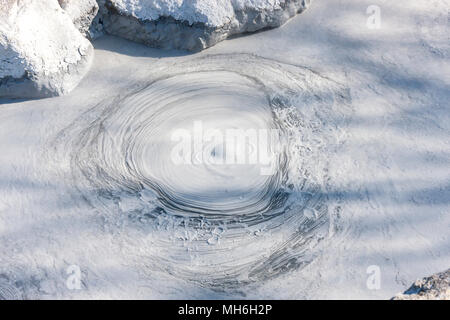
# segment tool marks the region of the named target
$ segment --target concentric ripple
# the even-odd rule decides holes
[[[327,155],[336,151],[343,128],[343,111],[348,108],[349,96],[340,85],[305,68],[245,54],[227,54],[201,57],[171,64],[158,63],[147,84],[138,84],[138,89],[108,99],[86,113],[62,133],[57,141],[63,154],[68,150],[73,183],[78,191],[119,233],[128,235],[121,246],[143,274],[161,271],[175,277],[213,288],[223,290],[266,280],[304,265],[313,259],[317,242],[327,238],[332,213],[328,207],[326,192],[329,184]],[[194,138],[188,145],[193,146],[189,156],[174,151],[176,133],[185,133],[190,139],[200,132],[224,132],[230,130],[273,133],[267,143],[271,161],[222,162],[226,148],[224,140],[211,139],[196,148]],[[261,148],[253,140],[245,139],[244,149],[255,156]],[[175,161],[173,156],[188,160],[182,163]]]

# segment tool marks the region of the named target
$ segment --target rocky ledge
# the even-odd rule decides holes
[[[250,32],[279,26],[308,6],[310,0],[199,0],[193,1],[171,0],[0,0],[0,97],[17,98],[38,98],[66,94],[76,87],[89,70],[94,53],[93,47],[88,40],[107,33],[145,44],[153,47],[197,51],[210,47],[232,35]]]
[[[71,18],[60,6],[57,0],[47,0],[43,1],[31,0],[0,0],[0,97],[21,98],[36,98],[61,95],[67,93],[77,86],[79,82],[89,70],[94,52],[92,45],[79,31],[74,25]]]
[[[99,7],[96,0],[58,0],[61,7],[71,18],[76,28],[84,35],[90,38],[89,30],[92,22],[98,13]]]
[[[267,28],[279,27],[296,14],[302,12],[309,4],[310,0],[207,0],[189,1],[167,0],[100,0],[101,14],[100,20],[106,33],[118,36],[154,47],[172,49],[182,49],[192,51],[198,51],[210,47],[232,35],[257,31]],[[98,25],[92,28],[98,31]]]
[[[410,288],[403,293],[399,294],[392,298],[392,300],[450,300],[450,269],[443,272],[432,275],[432,276],[417,280]]]

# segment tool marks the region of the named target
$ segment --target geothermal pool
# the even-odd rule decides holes
[[[447,269],[450,264],[449,227],[449,118],[447,8],[445,1],[380,2],[382,22],[379,31],[366,28],[368,3],[315,1],[309,9],[280,28],[226,40],[200,53],[158,50],[110,36],[94,40],[95,56],[92,69],[75,90],[65,96],[35,100],[0,100],[0,288],[0,295],[45,299],[55,298],[220,299],[228,298],[281,299],[388,299],[409,287],[414,280]]]
[[[146,261],[148,270],[161,271],[208,288],[224,290],[266,280],[306,265],[313,259],[316,243],[329,240],[328,231],[337,227],[336,213],[328,206],[326,192],[330,181],[327,175],[328,159],[322,155],[339,147],[339,130],[346,130],[342,124],[343,112],[350,108],[350,100],[344,87],[307,69],[248,54],[228,54],[224,55],[209,55],[168,66],[161,75],[157,74],[145,83],[140,82],[131,90],[109,97],[82,115],[58,134],[53,146],[62,157],[68,156],[74,190],[103,216],[109,219],[127,219],[127,228],[142,230],[141,239],[149,244],[135,248]],[[226,144],[232,129],[243,148]],[[188,136],[186,151],[179,145],[183,132]],[[325,118],[334,118],[336,123],[324,122]],[[233,152],[233,159],[222,155]]]

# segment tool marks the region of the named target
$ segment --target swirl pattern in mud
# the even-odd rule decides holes
[[[68,149],[72,180],[78,193],[123,234],[127,234],[127,241],[121,245],[142,273],[160,272],[218,290],[259,282],[298,268],[311,261],[316,253],[316,243],[328,238],[328,231],[332,228],[326,193],[329,184],[327,155],[336,151],[342,131],[344,109],[349,108],[349,95],[339,84],[305,68],[245,54],[228,54],[186,59],[182,62],[157,65],[147,84],[138,84],[136,88],[106,100],[88,111],[60,135],[57,141],[63,155]],[[234,132],[233,141],[239,140],[237,149],[230,153],[227,135],[210,137],[199,144],[194,137],[199,135],[203,138],[211,132],[227,132]],[[222,161],[240,157],[240,152],[247,154],[241,161]],[[179,149],[181,140],[187,148]],[[264,140],[262,133],[269,137]]]

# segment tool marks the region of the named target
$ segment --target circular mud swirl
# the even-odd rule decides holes
[[[330,223],[326,192],[329,184],[327,155],[336,151],[343,128],[344,110],[350,107],[348,92],[338,84],[308,69],[246,54],[227,54],[189,58],[181,62],[157,64],[147,83],[138,85],[134,89],[107,99],[87,112],[58,136],[57,143],[61,154],[67,154],[73,182],[77,191],[109,221],[110,227],[128,235],[121,245],[129,258],[136,263],[143,274],[158,271],[217,290],[223,290],[266,280],[302,266],[314,259],[316,243],[327,238]],[[195,139],[189,140],[190,153],[178,150],[184,134],[190,138],[214,131],[219,132],[250,133],[240,144],[249,156],[242,161],[222,161],[230,154],[225,139],[210,139],[196,147]],[[270,161],[260,161],[261,146],[251,133],[268,134],[264,148]]]

